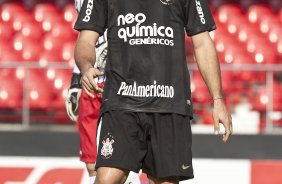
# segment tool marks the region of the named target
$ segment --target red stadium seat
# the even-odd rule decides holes
[[[254,109],[261,111],[265,111],[266,109],[266,104],[270,103],[270,99],[268,95],[268,88],[265,86],[261,86],[258,91],[256,95],[255,96],[254,100],[252,104],[254,105]],[[282,109],[282,96],[280,91],[281,91],[280,87],[278,83],[274,83],[273,88],[273,110],[277,111],[281,111]]]
[[[7,53],[5,52],[12,51],[13,51],[13,47],[10,41],[7,40],[2,38],[1,36],[0,39],[0,61],[2,61],[3,56]]]
[[[233,90],[234,84],[234,78],[235,80],[233,73],[229,71],[224,71],[221,73],[222,83],[223,91],[228,93],[230,92],[234,92],[234,88]]]
[[[18,51],[22,51],[25,45],[29,45],[28,44],[36,42],[36,40],[33,40],[29,38],[24,36],[19,32],[19,34],[18,32],[15,36],[14,34],[13,41],[13,46],[14,50]]]
[[[66,40],[59,38],[61,37],[55,37],[50,33],[46,34],[45,35],[43,41],[43,45],[45,50],[47,51],[51,51],[56,50],[57,52],[61,52],[62,50],[63,44],[65,41]]]
[[[71,30],[73,35],[76,37],[77,37],[78,33],[77,31],[73,29],[74,25],[74,24],[76,21],[78,13],[76,11],[73,5],[71,4],[70,4],[66,6],[63,11],[64,20],[68,23],[68,24],[67,28]]]
[[[34,20],[31,14],[27,12],[15,12],[12,14],[13,16],[12,20],[13,24],[13,29],[16,31],[20,31],[25,23],[34,22]]]
[[[64,22],[57,22],[59,23],[54,23],[51,30],[51,35],[54,37],[60,38],[62,40],[75,41],[76,37],[73,34],[72,28],[66,23]]]
[[[40,4],[37,4],[34,8],[34,16],[35,20],[39,22],[43,22],[45,20],[49,17],[52,16],[50,17],[56,16],[60,13],[59,12],[56,6],[54,5],[56,4],[50,3],[44,3]]]
[[[61,90],[67,87],[69,87],[71,79],[72,73],[72,69],[55,69],[55,76],[53,84],[53,88],[56,90]]]
[[[258,76],[256,72],[250,71],[240,71],[240,75],[239,78],[236,79],[241,79],[239,80],[247,83],[251,83],[254,82],[258,80]]]
[[[4,40],[10,40],[14,33],[14,31],[12,25],[9,23],[4,22],[0,22],[0,39],[2,40],[6,39]]]
[[[251,56],[245,51],[247,50],[242,49],[242,45],[238,44],[230,44],[225,48],[224,55],[224,62],[228,64],[236,64],[238,67],[238,65],[247,64],[254,64],[254,62],[251,58]]]
[[[48,81],[45,75],[44,76],[45,70],[41,69],[32,69],[30,70],[29,71],[29,77],[28,88],[29,100],[30,108],[33,109],[42,109],[46,110],[51,108],[51,104],[53,103],[54,99],[54,95],[52,92],[51,84],[49,80]]]
[[[21,53],[21,57],[23,61],[33,61],[37,62],[39,60],[41,53],[43,49],[41,42],[38,42],[38,40],[23,36],[21,33],[19,33],[14,37],[14,41],[13,46],[14,50],[19,52]]]
[[[282,55],[282,38],[279,38],[277,42],[276,48],[277,52],[281,57]]]
[[[269,33],[270,29],[274,26],[279,26],[281,27],[282,25],[279,20],[277,16],[272,14],[267,14],[269,15],[266,15],[262,17],[261,16],[260,29],[261,32],[267,34],[265,33]]]
[[[47,32],[52,30],[53,24],[58,23],[64,22],[63,17],[59,12],[57,8],[54,4],[37,4],[34,9],[34,17],[36,21],[41,23],[42,29]]]
[[[211,97],[209,93],[208,89],[205,84],[199,72],[194,72],[193,75],[191,83],[191,88],[193,100],[193,102],[198,103],[209,103],[211,101]]]
[[[46,51],[42,52],[40,56],[39,63],[41,66],[45,66],[48,64],[46,63],[55,62],[59,62],[63,61],[62,57],[61,56],[61,52],[60,52],[56,50],[49,50],[51,51]]]
[[[269,64],[273,64],[278,63],[278,55],[273,46],[267,43],[261,43],[261,44],[256,46],[255,52],[254,54],[254,58],[257,64],[258,63]]]
[[[73,21],[76,21],[77,17],[77,13],[78,14],[75,9],[74,5],[70,4],[66,6],[65,7],[63,11],[64,16],[64,20],[69,23],[72,24]]]
[[[47,32],[51,31],[55,23],[56,24],[60,24],[65,23],[62,16],[60,15],[62,14],[53,14],[51,15],[46,17],[42,22],[42,29],[46,32]]]
[[[272,12],[271,7],[270,7],[263,5],[252,5],[249,9],[247,13],[249,22],[256,24],[256,23],[260,23],[261,19],[265,16],[271,14],[272,14]]]
[[[238,15],[232,14],[234,15],[230,15],[227,21],[227,23],[226,27],[229,33],[232,34],[236,34],[241,26],[246,25],[248,25],[248,21],[244,15]]]
[[[226,26],[222,24],[218,24],[217,27],[217,29],[211,32],[211,36],[213,40],[216,40],[218,38],[220,39],[221,37],[230,36],[228,30],[227,32]]]
[[[282,31],[282,22],[281,25],[273,25],[272,28],[271,26],[268,34],[268,38],[271,43],[277,43],[280,38],[281,40],[282,36],[282,33],[281,35]]]
[[[2,11],[1,14],[1,20],[5,22],[7,22],[11,21],[12,18],[14,13],[16,12],[20,13],[18,12],[26,12],[26,11],[22,4],[18,3],[8,3],[1,6]]]
[[[208,108],[206,111],[206,109],[201,112],[203,113],[199,116],[202,118],[202,124],[207,125],[212,125],[214,124],[213,115],[211,108]]]
[[[256,37],[262,36],[257,25],[248,24],[244,24],[240,26],[238,31],[238,35],[237,35],[240,42],[244,42],[245,43],[249,38],[250,37],[254,36],[252,35],[258,36]]]
[[[36,22],[32,21],[34,22],[29,22],[23,23],[21,31],[21,34],[24,36],[34,40],[40,40],[42,37],[44,33],[43,29],[42,29],[40,24]]]
[[[65,107],[65,100],[67,93],[67,91],[70,85],[71,77],[72,73],[72,69],[56,69],[55,72],[55,77],[53,81],[53,88],[56,94],[56,100],[53,107],[57,109],[64,109]]]
[[[62,89],[57,91],[55,101],[53,104],[52,108],[58,110],[63,110],[64,112],[65,108],[65,100],[67,96],[68,88],[70,86],[64,86]]]
[[[279,17],[282,24],[282,9],[280,9],[279,13]]]
[[[14,51],[13,49],[8,50],[10,49],[3,51],[2,52],[2,53],[0,57],[0,59],[3,63],[4,61],[7,62],[21,62],[23,59],[21,54],[22,53],[18,51]]]
[[[269,44],[268,40],[267,39],[264,35],[249,35],[249,36],[246,43],[246,47],[248,52],[250,53],[254,53],[259,46],[262,45]]]
[[[219,57],[223,59],[224,60],[220,60],[224,63],[226,55],[225,54],[226,49],[231,47],[235,45],[235,46],[239,45],[239,44],[236,38],[231,36],[227,33],[226,35],[218,36],[216,36],[214,42],[215,40],[215,45],[216,49],[218,52]],[[229,62],[230,63],[231,63],[230,59]]]
[[[236,57],[242,53],[242,49],[240,49],[240,47],[236,45],[231,45],[229,44],[226,48],[226,44],[225,47],[225,49],[222,55],[219,55],[222,57],[222,61],[225,61],[222,63],[229,64],[233,64],[234,62],[235,57]]]
[[[221,23],[226,23],[228,20],[230,16],[235,15],[235,16],[240,15],[243,13],[242,8],[238,5],[223,5],[219,7],[218,12],[218,18]]]
[[[23,48],[22,53],[22,57],[24,61],[27,61],[38,62],[39,59],[42,51],[43,49],[42,50],[42,45],[37,42],[26,42]]]
[[[63,45],[62,56],[63,60],[67,62],[71,62],[74,61],[74,54],[75,42],[68,42]]]
[[[1,81],[0,90],[0,108],[3,109],[17,109],[21,107],[22,105],[22,82],[16,78],[15,70],[11,69],[0,69],[0,77]]]

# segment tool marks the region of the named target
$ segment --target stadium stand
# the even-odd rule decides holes
[[[0,0],[0,64],[5,64],[6,67],[0,68],[0,121],[7,121],[7,112],[4,117],[3,112],[12,111],[11,115],[22,115],[17,111],[22,108],[23,92],[23,83],[25,77],[21,78],[17,77],[18,67],[7,67],[7,64],[15,62],[25,66],[24,72],[29,73],[28,88],[30,111],[50,111],[44,115],[51,114],[60,124],[69,122],[64,112],[64,95],[69,84],[72,66],[74,62],[73,53],[75,40],[78,34],[72,28],[77,16],[72,0],[58,0],[44,1],[26,0],[20,1]],[[272,65],[275,69],[275,64],[281,64],[282,54],[282,15],[281,2],[274,0],[269,1],[235,0],[214,0],[210,2],[218,29],[211,34],[218,52],[221,63],[230,68],[222,73],[224,91],[231,109],[240,101],[240,95],[244,94],[253,105],[252,109],[260,112],[261,122],[265,122],[266,108],[269,98],[266,92],[267,85],[266,72],[261,68],[250,71],[237,69],[245,65],[260,66]],[[192,88],[195,112],[199,114],[196,118],[204,117],[202,121],[210,121],[206,115],[209,110],[210,99],[207,88],[196,70],[192,75]],[[282,97],[280,93],[282,89],[282,73],[273,71],[273,111],[282,111]],[[190,38],[186,38],[188,63],[194,63],[193,51]],[[51,63],[64,64],[65,69],[50,68]],[[207,108],[203,108],[202,104],[206,104]],[[13,90],[15,85],[18,90]]]

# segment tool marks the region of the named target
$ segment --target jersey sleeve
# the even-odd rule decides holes
[[[216,26],[209,7],[207,0],[186,0],[185,7],[184,5],[185,17],[185,28],[188,35],[191,36],[195,35],[202,32],[209,31],[216,29]]]
[[[98,32],[102,36],[107,26],[107,0],[84,0],[79,14],[75,24],[74,29],[79,31],[84,30],[90,30]]]

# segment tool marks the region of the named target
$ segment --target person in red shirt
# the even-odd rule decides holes
[[[80,160],[85,163],[90,179],[90,184],[94,184],[96,174],[95,167],[96,160],[97,156],[97,147],[96,140],[98,121],[100,114],[100,108],[102,100],[101,94],[93,94],[93,97],[88,96],[85,91],[81,89],[81,83],[80,85],[81,76],[80,72],[77,66],[75,66],[73,72],[70,87],[68,91],[68,95],[66,99],[66,110],[69,117],[72,121],[76,122],[80,140]],[[102,72],[104,71],[105,63],[107,59],[107,42],[105,36],[101,36],[98,41],[96,47],[96,52],[97,58],[94,67],[98,69]],[[101,88],[104,84],[105,78],[103,75],[95,80]],[[75,0],[75,6],[77,11],[79,12],[83,2],[83,0]]]

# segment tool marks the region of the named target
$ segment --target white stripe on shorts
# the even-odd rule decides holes
[[[98,154],[99,145],[100,135],[102,123],[102,117],[101,117],[98,125],[97,132],[96,140],[97,152]]]

